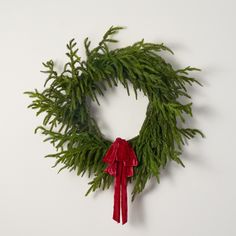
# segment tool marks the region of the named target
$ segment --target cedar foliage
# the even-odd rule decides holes
[[[85,61],[79,58],[77,44],[73,38],[67,45],[67,54],[68,60],[62,72],[58,73],[52,60],[43,63],[44,72],[47,76],[44,90],[40,92],[36,89],[26,93],[33,101],[28,107],[37,111],[36,115],[44,114],[43,124],[36,128],[35,132],[39,131],[47,137],[44,141],[48,141],[56,147],[56,153],[45,156],[55,158],[55,166],[62,165],[61,170],[65,168],[76,171],[77,175],[82,175],[86,173],[93,178],[86,194],[99,188],[104,189],[109,188],[113,181],[113,177],[103,172],[105,165],[102,159],[111,143],[103,137],[95,121],[92,117],[89,110],[90,99],[99,104],[98,95],[103,95],[104,90],[121,83],[129,94],[130,89],[134,90],[137,99],[137,91],[141,90],[149,98],[149,104],[146,113],[146,118],[138,135],[129,141],[135,151],[140,164],[135,168],[135,175],[129,179],[134,183],[132,194],[132,199],[145,188],[147,181],[154,176],[159,183],[160,170],[165,167],[168,161],[172,160],[184,166],[180,158],[186,139],[191,139],[197,134],[204,135],[197,129],[183,128],[186,115],[192,116],[192,103],[182,104],[179,100],[182,96],[191,99],[186,87],[195,84],[201,85],[196,79],[189,76],[189,72],[200,69],[189,67],[176,70],[159,55],[162,50],[174,54],[171,50],[163,44],[147,43],[142,40],[127,47],[110,50],[109,43],[116,43],[112,36],[124,27],[111,27],[104,35],[98,46],[92,49],[90,47],[91,41],[87,38],[83,41],[87,57]]]

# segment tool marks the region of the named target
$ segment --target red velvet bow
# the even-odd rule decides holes
[[[114,204],[113,219],[119,223],[120,223],[120,205],[121,205],[122,215],[122,224],[125,224],[127,221],[127,213],[128,209],[127,204],[127,177],[133,176],[133,166],[138,166],[138,161],[134,151],[127,141],[118,137],[111,145],[103,159],[104,162],[108,163],[107,167],[104,171],[113,176],[115,176],[114,197]],[[122,187],[120,191],[120,186]],[[121,200],[121,204],[120,203]]]

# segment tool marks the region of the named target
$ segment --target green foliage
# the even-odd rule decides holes
[[[28,107],[37,110],[36,115],[44,114],[43,124],[35,129],[46,136],[45,141],[51,142],[58,152],[46,156],[57,159],[55,165],[62,164],[62,169],[75,170],[79,176],[87,172],[89,176],[93,176],[88,193],[99,188],[105,189],[111,186],[113,178],[104,172],[105,166],[102,159],[111,143],[103,137],[95,121],[90,115],[89,106],[90,99],[99,103],[97,95],[103,95],[103,91],[108,87],[117,86],[119,81],[127,90],[128,95],[130,90],[129,83],[137,96],[137,91],[141,90],[150,99],[146,114],[146,118],[138,135],[129,141],[136,153],[140,164],[135,169],[135,175],[129,180],[135,184],[132,192],[133,198],[144,189],[147,182],[153,175],[159,183],[160,170],[165,167],[168,161],[173,160],[184,167],[180,158],[185,140],[193,138],[197,134],[203,135],[198,129],[183,128],[186,115],[192,116],[192,103],[182,104],[178,99],[184,97],[191,99],[187,91],[187,86],[200,83],[194,78],[189,77],[188,73],[199,69],[188,67],[177,70],[173,69],[172,65],[166,62],[158,53],[162,51],[173,52],[163,44],[147,43],[142,40],[127,47],[110,50],[108,44],[118,42],[112,36],[123,27],[111,27],[105,34],[98,46],[93,49],[89,48],[91,43],[87,37],[84,42],[87,59],[82,61],[78,54],[78,49],[73,38],[67,45],[67,53],[68,61],[60,75],[55,69],[53,60],[43,63],[47,77],[44,90],[40,92],[36,90],[32,92],[26,92],[33,101]]]

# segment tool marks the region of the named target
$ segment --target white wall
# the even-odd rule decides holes
[[[236,31],[235,0],[170,0],[120,1],[102,0],[98,1],[54,0],[29,1],[25,0],[0,0],[0,82],[1,87],[0,100],[1,113],[0,120],[0,236],[33,236],[118,235],[138,236],[143,235],[178,236],[232,236],[236,235],[235,221],[236,215],[235,197],[236,161],[235,153],[236,111],[235,75]],[[192,91],[195,117],[191,124],[202,129],[208,138],[203,140],[197,138],[186,146],[183,157],[186,166],[185,170],[173,162],[162,173],[160,186],[151,181],[144,192],[134,203],[130,203],[129,222],[124,226],[116,224],[112,219],[113,191],[99,192],[84,198],[88,179],[78,177],[73,173],[64,172],[58,175],[56,169],[51,169],[53,161],[42,157],[53,151],[51,145],[42,142],[43,136],[33,134],[33,130],[41,119],[35,117],[33,111],[25,109],[31,100],[23,95],[23,91],[42,87],[45,77],[40,73],[42,61],[52,58],[60,65],[65,61],[65,44],[74,36],[81,47],[83,38],[89,36],[96,44],[106,29],[112,25],[128,26],[127,30],[121,32],[118,37],[121,41],[119,46],[125,46],[144,37],[147,41],[164,42],[176,53],[174,57],[167,57],[175,66],[182,67],[190,65],[204,69],[200,74],[196,74],[204,84],[204,88],[197,88]],[[114,94],[109,92],[100,112],[101,122],[108,137],[121,136],[130,137],[137,133],[143,120],[147,101],[142,97],[137,101],[126,96],[121,88]],[[123,104],[128,105],[123,110]],[[132,118],[134,111],[136,116]]]

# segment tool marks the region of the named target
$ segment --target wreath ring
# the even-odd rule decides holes
[[[68,52],[66,54],[69,59],[61,73],[56,71],[54,63],[51,59],[42,65],[46,68],[42,72],[47,74],[44,91],[40,92],[36,89],[27,93],[33,101],[28,107],[37,110],[37,115],[44,113],[43,124],[37,127],[35,132],[40,130],[46,137],[45,141],[51,142],[58,152],[45,156],[56,158],[55,166],[62,164],[60,171],[65,168],[76,171],[79,176],[88,173],[88,177],[93,176],[93,180],[89,182],[90,186],[86,195],[99,188],[106,189],[110,187],[113,181],[113,177],[104,172],[106,165],[102,160],[112,143],[104,138],[90,112],[89,100],[95,101],[99,104],[98,95],[103,95],[104,90],[120,83],[124,86],[129,94],[131,84],[137,99],[137,90],[141,90],[148,98],[149,102],[146,113],[146,117],[138,136],[127,141],[135,152],[139,163],[135,168],[134,176],[128,178],[130,182],[134,182],[132,194],[132,199],[145,188],[147,181],[154,176],[159,183],[160,170],[165,167],[168,161],[172,160],[184,166],[180,158],[185,140],[193,138],[197,134],[204,135],[197,129],[183,128],[186,115],[192,116],[192,102],[182,104],[179,100],[180,96],[191,99],[186,87],[195,84],[201,85],[196,79],[188,76],[188,72],[200,70],[192,67],[176,70],[159,55],[159,51],[167,51],[173,54],[171,50],[163,44],[147,43],[142,40],[127,47],[110,50],[107,44],[119,42],[111,37],[124,27],[112,27],[105,33],[97,48],[90,49],[91,43],[87,37],[84,42],[87,59],[83,60],[78,55],[78,50],[76,42],[73,38],[67,45]]]

